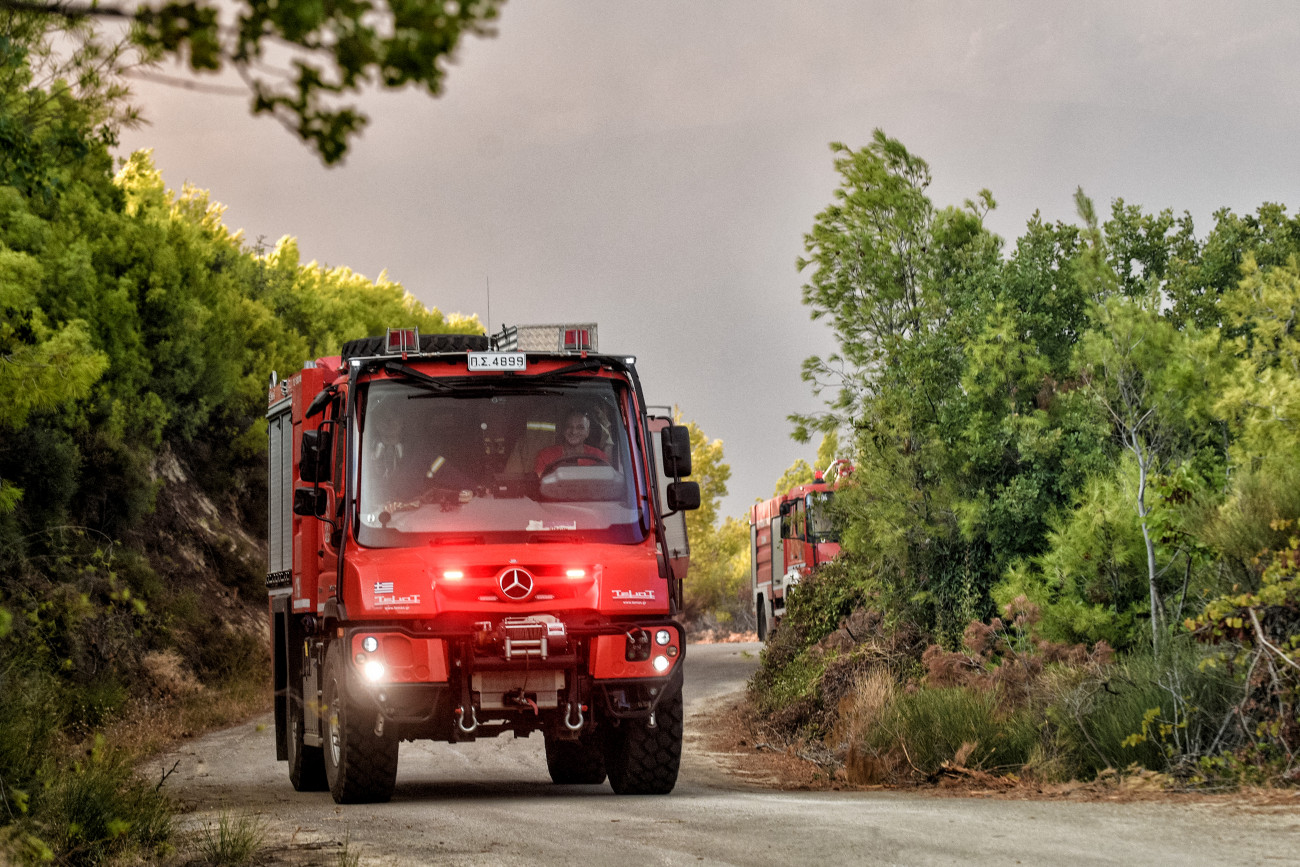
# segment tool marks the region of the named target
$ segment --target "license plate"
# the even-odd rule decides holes
[[[527,367],[526,356],[525,352],[474,352],[468,354],[468,365],[470,371],[524,371]]]

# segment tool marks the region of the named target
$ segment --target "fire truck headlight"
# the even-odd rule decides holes
[[[366,636],[362,642],[362,646],[365,651],[372,653],[376,651],[378,647],[377,639],[373,636]]]
[[[668,670],[670,663],[667,657],[663,656],[656,656],[653,662],[654,669],[659,673],[663,673]]]
[[[656,632],[655,637],[656,643],[661,646],[667,645],[671,640],[671,633],[667,630],[661,629]]]
[[[376,682],[382,679],[385,673],[385,668],[383,664],[376,660],[370,660],[364,666],[363,670],[366,678],[372,682]]]

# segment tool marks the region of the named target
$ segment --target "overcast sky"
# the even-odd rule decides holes
[[[803,357],[834,350],[829,332],[800,304],[802,239],[836,187],[828,142],[863,146],[878,126],[931,164],[936,205],[959,204],[987,186],[1000,204],[987,223],[1012,244],[1036,209],[1048,219],[1074,221],[1072,195],[1079,185],[1102,206],[1118,197],[1153,210],[1190,211],[1202,236],[1216,208],[1252,211],[1265,200],[1300,205],[1300,20],[1294,2],[921,2],[777,2],[773,0],[509,0],[495,39],[465,42],[439,100],[414,92],[364,97],[372,122],[341,168],[328,169],[272,120],[251,118],[246,101],[143,84],[135,88],[152,125],[123,134],[122,154],[149,146],[169,188],[192,182],[227,206],[227,224],[271,245],[283,234],[297,237],[304,257],[376,277],[384,270],[420,300],[445,312],[476,313],[490,325],[595,320],[602,350],[636,355],[650,403],[676,404],[711,437],[722,439],[733,473],[723,511],[739,517],[796,458],[813,459],[816,446],[792,443],[786,415],[819,407],[798,376]]]

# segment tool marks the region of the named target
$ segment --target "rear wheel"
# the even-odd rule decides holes
[[[395,784],[399,742],[389,734],[376,734],[377,711],[368,711],[349,699],[347,687],[347,671],[341,642],[335,642],[327,651],[325,667],[325,733],[324,766],[331,794],[337,803],[383,802],[390,800]]]
[[[545,737],[545,749],[548,772],[555,784],[581,784],[592,785],[604,782],[606,775],[604,757],[599,743],[591,733],[573,741],[562,740],[547,733]]]
[[[303,741],[305,728],[304,724],[305,716],[304,700],[300,690],[295,690],[291,688],[287,700],[286,746],[290,779],[295,791],[325,791],[328,787],[325,771],[323,751],[320,747],[306,746]]]
[[[654,715],[655,726],[651,727],[649,719],[624,719],[618,727],[607,727],[603,744],[605,764],[611,786],[617,794],[668,794],[675,786],[679,769],[683,730],[683,707],[681,690],[679,686],[673,693],[662,698]]]

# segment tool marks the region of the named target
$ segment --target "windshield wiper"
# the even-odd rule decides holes
[[[384,370],[391,375],[395,375],[410,380],[417,385],[441,393],[446,393],[452,391],[452,387],[442,380],[428,375],[395,361],[389,361],[384,364]]]

